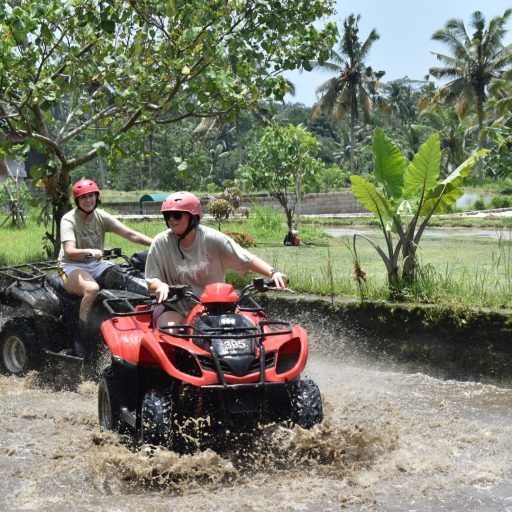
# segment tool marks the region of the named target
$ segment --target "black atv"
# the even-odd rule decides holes
[[[0,371],[7,374],[22,375],[30,370],[43,368],[46,363],[54,359],[77,363],[82,363],[83,359],[72,354],[74,337],[78,335],[79,308],[81,297],[70,294],[64,290],[62,280],[57,272],[57,260],[0,267]],[[91,320],[88,327],[90,352],[86,362],[94,366],[103,348],[100,330],[100,324],[111,316],[103,304],[105,299],[120,298],[134,299],[148,296],[148,291],[144,276],[144,270],[147,251],[137,252],[129,258],[122,253],[120,248],[104,250],[104,260],[120,260],[103,273],[99,281],[101,289],[94,302],[89,315]]]

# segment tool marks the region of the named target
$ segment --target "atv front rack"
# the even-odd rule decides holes
[[[263,343],[266,338],[272,336],[284,335],[292,333],[292,328],[289,322],[269,320],[264,320],[259,322],[253,327],[215,328],[200,330],[195,326],[190,324],[176,324],[159,328],[160,332],[168,334],[174,337],[194,341],[201,340],[206,342],[200,345],[208,350],[211,356],[214,368],[220,381],[219,387],[226,389],[232,386],[232,384],[227,384],[224,371],[221,364],[221,356],[214,347],[214,343],[224,340],[241,340],[254,339],[259,350],[259,357],[257,357],[257,361],[259,376],[259,383],[261,386],[265,385],[265,373],[267,361],[265,347]],[[286,326],[282,328],[265,332],[264,326]]]
[[[109,298],[104,300],[103,304],[106,310],[113,316],[122,317],[152,314],[154,310],[155,302],[154,298],[148,298],[139,297],[135,298]]]
[[[219,339],[239,339],[252,338],[256,339],[270,336],[292,334],[292,328],[290,322],[270,320],[262,320],[255,326],[251,328],[247,327],[223,328],[213,328],[202,331],[191,324],[175,324],[168,326],[159,327],[159,331],[173,336],[179,338],[194,340],[203,340],[208,341],[212,338]],[[285,328],[266,332],[263,330],[264,326],[286,326]],[[192,332],[196,332],[199,334],[192,334],[185,332],[189,328]]]

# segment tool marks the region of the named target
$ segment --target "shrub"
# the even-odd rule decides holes
[[[208,204],[208,211],[214,218],[218,223],[219,232],[221,229],[221,220],[227,220],[233,211],[232,205],[228,201],[224,199],[211,199]]]
[[[491,207],[494,208],[507,208],[511,206],[511,198],[510,196],[506,196],[498,195],[499,196],[494,196],[491,201]]]
[[[252,247],[256,246],[256,241],[255,237],[250,234],[245,232],[235,231],[226,231],[225,234],[229,236],[236,242],[241,246],[245,248]]]
[[[474,205],[474,209],[477,210],[484,210],[485,208],[485,204],[483,199],[482,198],[478,198],[475,202]]]

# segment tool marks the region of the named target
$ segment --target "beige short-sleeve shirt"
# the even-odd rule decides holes
[[[182,255],[178,247],[178,237],[170,230],[158,234],[154,239],[149,251],[146,264],[145,276],[149,284],[155,277],[168,284],[188,284],[196,294],[201,294],[207,284],[225,281],[225,273],[228,269],[244,275],[248,272],[254,256],[226,235],[214,229],[200,225],[196,229],[196,236],[191,246],[187,248],[181,246]]]
[[[77,249],[104,249],[105,232],[117,232],[124,225],[113,216],[105,211],[100,209],[95,209],[90,220],[85,221],[80,214],[78,208],[74,208],[63,216],[61,220],[60,229],[61,246],[58,259],[63,262],[74,263],[74,261],[65,258],[63,247],[63,243],[67,241],[75,241]]]

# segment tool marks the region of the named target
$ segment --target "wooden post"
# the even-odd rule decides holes
[[[10,212],[6,218],[1,225],[3,227],[8,220],[12,217],[12,224],[18,227],[25,225],[25,220],[23,212],[20,206],[18,201],[14,198],[7,184],[4,184],[4,188],[8,196],[9,200],[9,208]]]

